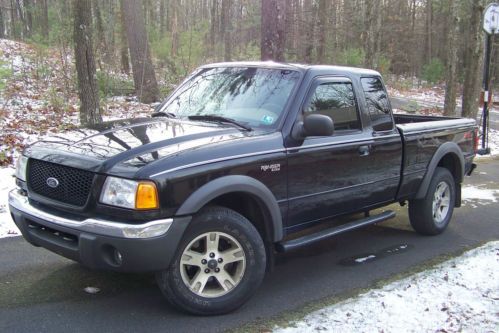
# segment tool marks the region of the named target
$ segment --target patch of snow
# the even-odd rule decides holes
[[[435,268],[389,284],[381,289],[375,289],[361,295],[311,313],[302,320],[289,323],[289,327],[275,327],[274,332],[284,333],[317,331],[330,332],[458,332],[466,331],[473,332],[495,332],[499,326],[499,280],[497,274],[499,263],[499,241],[494,241],[441,264]]]
[[[376,256],[374,255],[368,255],[370,256],[355,259],[355,262],[360,263],[362,263],[369,260],[376,258]]]
[[[465,204],[470,203],[473,208],[477,208],[477,204],[485,205],[498,202],[499,190],[495,189],[482,188],[480,187],[469,185],[467,185],[462,188],[462,199]]]
[[[12,168],[0,168],[0,238],[7,237],[19,236],[21,234],[19,230],[12,219],[8,207],[8,192],[15,187],[15,180],[12,176],[16,170]]]

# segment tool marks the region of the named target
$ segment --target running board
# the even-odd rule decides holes
[[[395,217],[395,212],[390,210],[374,216],[367,217],[338,226],[307,235],[294,239],[288,241],[282,242],[276,244],[276,250],[279,252],[285,252],[304,246],[317,242],[330,237],[336,235],[353,230],[369,225],[381,222]]]

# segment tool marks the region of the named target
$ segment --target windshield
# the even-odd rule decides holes
[[[249,67],[230,67],[228,68],[213,68],[205,69],[192,78],[185,82],[159,111],[168,114],[172,114],[180,118],[195,116],[211,115],[229,118],[251,127],[275,127],[282,114],[287,101],[292,90],[299,77],[299,72],[290,70],[278,69],[269,69]]]

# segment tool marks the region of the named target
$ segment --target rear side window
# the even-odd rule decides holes
[[[387,94],[380,79],[376,77],[370,77],[368,78],[361,78],[362,87],[366,98],[366,102],[370,117],[373,128],[376,131],[387,131],[393,129],[393,122],[391,110]]]
[[[348,130],[357,130],[361,129],[360,123],[354,96],[352,84],[344,82],[329,82],[318,85],[312,95],[305,109],[305,116],[312,114],[320,114],[328,116],[333,120],[335,131]]]

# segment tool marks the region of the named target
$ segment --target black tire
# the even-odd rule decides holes
[[[422,199],[414,199],[409,201],[409,214],[410,222],[415,231],[424,235],[436,235],[442,233],[446,228],[451,220],[456,198],[455,181],[449,170],[441,167],[437,167],[429,186],[426,196]],[[444,191],[443,195],[435,195],[438,187],[441,192],[441,185],[449,187],[448,196]],[[443,209],[441,205],[444,200],[448,200],[448,208],[442,213]],[[434,201],[436,204],[435,215],[433,208]]]
[[[181,241],[177,252],[169,268],[156,274],[156,280],[162,292],[170,303],[174,306],[192,314],[203,315],[214,315],[228,313],[240,307],[252,296],[264,278],[266,266],[266,254],[264,244],[257,230],[245,217],[234,211],[223,207],[209,207],[204,209],[193,218]],[[202,240],[196,243],[196,239],[202,239],[206,233],[221,235],[217,239],[217,247],[222,246],[218,239],[223,239],[225,234],[237,241],[237,249],[243,249],[245,261],[243,274],[238,274],[238,283],[223,295],[215,297],[204,297],[198,294],[187,285],[185,278],[191,268],[199,274],[209,267],[199,265],[191,266],[181,262],[184,252],[189,249],[193,249],[194,244],[203,244]],[[216,269],[211,270],[212,277],[199,289],[204,288],[200,293],[210,285],[220,290],[222,285],[214,274]],[[208,256],[208,245],[209,240],[208,236],[205,240],[206,254]],[[229,264],[219,265],[218,271],[226,269]],[[221,257],[224,251],[220,251]]]

